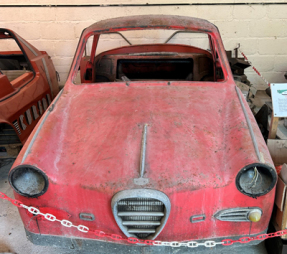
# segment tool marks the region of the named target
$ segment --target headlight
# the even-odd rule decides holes
[[[258,163],[254,163],[246,166],[242,169],[241,169],[236,178],[236,185],[239,191],[248,196],[255,198],[266,194],[272,190],[276,183],[277,179],[277,174],[275,170],[271,167],[267,165]]]
[[[21,165],[12,169],[12,170],[9,174],[9,182],[16,192],[24,196],[29,197],[37,197],[44,194],[47,190],[48,186],[48,179],[47,177],[42,171],[35,167],[30,165]]]

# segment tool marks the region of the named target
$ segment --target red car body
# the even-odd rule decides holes
[[[72,221],[74,225],[83,224],[90,228],[118,235],[143,239],[155,239],[161,241],[180,241],[218,239],[255,235],[266,232],[272,211],[277,177],[266,145],[247,103],[240,91],[236,88],[220,36],[216,27],[207,21],[188,17],[166,16],[135,16],[108,20],[96,23],[83,31],[65,87],[32,133],[10,171],[9,180],[15,191],[15,197],[26,205],[39,208],[43,213],[55,214],[57,218]],[[211,43],[211,52],[190,46],[162,44],[128,46],[107,51],[94,56],[100,34],[139,29],[171,29],[207,33]],[[54,239],[51,244],[61,241],[71,245],[73,239],[78,239],[74,245],[80,248],[88,239],[92,240],[89,244],[111,244],[117,248],[132,248],[136,251],[143,247],[90,234],[85,234],[73,228],[66,228],[57,223],[46,220],[41,216],[33,216],[21,207],[19,211],[29,238],[36,243],[43,244],[43,240]],[[178,72],[172,61],[176,59],[192,59],[193,73],[191,80],[138,80],[124,77],[127,72],[131,75],[148,75],[155,66],[150,64],[156,57],[162,73]],[[45,183],[37,193],[26,193],[15,182],[25,169],[40,173]],[[87,39],[92,35],[94,39],[91,57],[82,57]],[[261,210],[261,218],[257,223],[247,219],[252,209]],[[142,229],[137,229],[146,222],[137,211],[143,213],[142,217],[150,215],[149,220],[158,225],[154,230],[145,225]],[[251,194],[245,189],[246,169],[251,175],[252,189]],[[122,62],[123,81],[119,81],[119,59],[140,62]],[[196,69],[200,64],[199,57],[203,59],[206,76]],[[77,85],[72,82],[81,67],[81,84]],[[162,216],[157,220],[160,213],[155,209],[158,200],[163,207]],[[244,209],[247,211],[244,220],[236,219]],[[169,61],[161,63],[168,57]]]
[[[2,134],[0,131],[0,146],[8,147],[16,143],[21,145],[25,143],[28,137],[44,112],[59,91],[57,78],[55,69],[51,59],[46,52],[37,50],[37,49],[17,34],[11,30],[5,29],[0,29],[0,41],[8,40],[15,41],[19,48],[19,51],[0,51],[0,127]]]

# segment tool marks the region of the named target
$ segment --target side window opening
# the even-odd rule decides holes
[[[12,84],[13,86],[13,81],[22,75],[26,73],[32,72],[26,59],[22,51],[14,39],[10,36],[8,32],[5,32],[1,34],[0,41],[0,73],[6,75],[8,79]]]

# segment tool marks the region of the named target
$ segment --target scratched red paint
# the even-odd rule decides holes
[[[124,236],[115,221],[111,209],[111,199],[118,191],[139,188],[132,180],[139,177],[139,164],[143,124],[148,123],[145,177],[149,178],[149,184],[143,187],[162,191],[169,197],[172,206],[169,220],[156,240],[177,241],[258,234],[266,229],[271,215],[275,191],[274,189],[267,194],[256,199],[247,196],[238,191],[235,184],[235,178],[240,169],[249,164],[259,162],[257,158],[243,111],[236,93],[235,86],[220,36],[216,27],[206,21],[184,17],[164,16],[152,16],[148,17],[131,17],[99,22],[89,27],[83,32],[64,91],[43,126],[27,158],[21,163],[25,151],[34,134],[35,129],[13,166],[28,164],[36,166],[48,175],[49,187],[46,193],[38,198],[25,198],[15,192],[15,198],[26,204],[38,207],[49,207],[62,210],[71,215],[70,220],[77,224],[84,224],[79,218],[79,212],[91,213],[95,215],[95,221],[85,223],[88,227],[118,234]],[[224,81],[206,82],[180,81],[131,81],[128,85],[124,82],[101,83],[74,85],[71,78],[76,75],[83,51],[83,40],[93,33],[97,35],[104,31],[116,31],[148,28],[158,28],[204,31],[209,32],[219,56],[218,60],[224,75]],[[213,217],[220,210],[235,207],[260,207],[264,213],[259,223],[245,222],[222,222]],[[25,227],[29,232],[70,237],[84,237],[82,233],[61,227],[57,224],[42,220],[36,225],[25,212],[19,209]],[[267,148],[247,103],[244,102],[261,152],[266,163],[273,165]],[[199,223],[189,223],[190,215],[206,214],[206,221]]]

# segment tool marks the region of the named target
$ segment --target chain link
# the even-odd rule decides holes
[[[201,243],[194,241],[183,242],[173,241],[169,242],[165,241],[151,240],[144,240],[133,237],[126,238],[122,238],[122,236],[115,234],[108,234],[103,231],[99,230],[92,230],[87,227],[83,225],[74,225],[71,221],[65,220],[61,220],[57,219],[54,215],[47,213],[42,213],[39,208],[24,205],[22,202],[10,198],[6,195],[0,191],[0,199],[4,199],[10,201],[14,205],[18,207],[26,209],[27,211],[35,216],[43,216],[47,220],[52,222],[56,221],[59,222],[62,226],[70,228],[73,227],[80,231],[84,233],[91,233],[98,237],[105,238],[109,238],[115,241],[125,241],[131,244],[138,244],[160,246],[167,246],[176,248],[181,247],[195,248],[201,246],[209,248],[214,247],[217,245],[229,246],[235,243],[242,243],[240,244],[248,243],[251,241],[257,240],[261,241],[270,238],[281,236],[287,234],[287,229],[267,234],[261,234],[254,237],[242,237],[237,240],[227,239],[217,242],[209,240]]]

